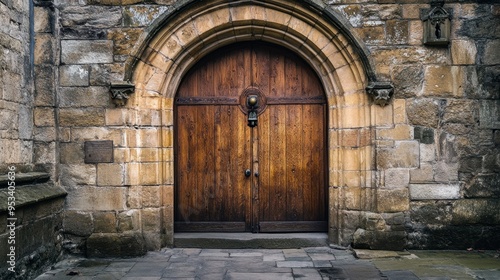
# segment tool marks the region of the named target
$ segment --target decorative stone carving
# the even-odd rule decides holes
[[[383,107],[384,106],[388,104],[389,104],[390,100],[392,97],[394,92],[394,88],[392,84],[388,82],[371,82],[366,88],[367,92],[373,99],[374,103]]]
[[[111,84],[110,88],[112,99],[115,105],[115,106],[120,107],[125,105],[129,96],[129,95],[134,93],[135,87],[133,84],[128,83],[125,83],[121,84]]]

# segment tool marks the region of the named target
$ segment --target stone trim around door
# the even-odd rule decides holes
[[[374,163],[374,135],[373,131],[379,108],[374,109],[365,89],[369,83],[376,80],[365,49],[348,30],[347,26],[327,6],[300,4],[295,1],[230,1],[213,0],[200,2],[191,1],[174,9],[158,20],[143,36],[135,51],[136,55],[129,60],[125,78],[135,85],[135,92],[122,110],[133,109],[144,111],[161,111],[160,130],[151,130],[146,126],[139,126],[132,132],[131,139],[148,142],[148,153],[153,147],[157,152],[154,161],[136,161],[127,174],[130,185],[156,185],[157,194],[161,199],[160,208],[150,210],[148,219],[157,223],[143,229],[146,242],[156,247],[173,244],[174,164],[173,142],[174,126],[173,115],[174,97],[181,80],[187,71],[200,59],[212,51],[228,44],[244,41],[261,40],[283,46],[291,50],[308,62],[320,78],[326,94],[329,109],[328,114],[329,239],[332,243],[347,245],[351,243],[354,230],[344,227],[349,222],[344,220],[343,210],[362,212],[376,211],[376,198]]]

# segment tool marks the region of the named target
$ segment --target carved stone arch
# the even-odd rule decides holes
[[[286,47],[306,60],[317,74],[323,84],[329,105],[328,135],[329,158],[328,162],[329,178],[329,237],[331,242],[346,245],[351,242],[353,232],[342,218],[343,210],[372,211],[374,192],[372,185],[374,178],[373,138],[371,117],[372,105],[365,90],[370,83],[376,81],[366,49],[346,28],[347,24],[325,4],[312,1],[303,2],[275,0],[269,1],[242,0],[238,1],[211,0],[207,1],[183,1],[156,21],[144,35],[127,64],[125,79],[135,84],[135,94],[131,97],[127,106],[131,108],[161,110],[163,131],[158,137],[161,144],[162,156],[160,160],[162,183],[173,187],[173,155],[163,152],[172,148],[173,100],[183,75],[200,59],[212,51],[226,45],[241,41],[262,40]],[[161,244],[173,244],[173,234],[169,234],[173,226],[172,210],[173,196],[163,196],[164,213],[162,223],[167,232]]]

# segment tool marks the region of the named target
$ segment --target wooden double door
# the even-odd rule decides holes
[[[294,232],[327,231],[326,153],[326,100],[321,84],[313,70],[299,57],[284,48],[261,42],[246,42],[225,47],[210,54],[197,63],[182,80],[175,101],[175,126],[176,130],[175,147],[176,169],[175,208],[175,231],[241,231],[264,232]],[[254,128],[248,125],[248,108],[246,101],[248,91],[259,98],[257,124]]]

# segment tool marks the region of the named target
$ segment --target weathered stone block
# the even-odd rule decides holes
[[[109,63],[113,62],[113,42],[110,40],[61,40],[61,62],[65,64],[81,64],[104,63]]]
[[[484,54],[482,60],[484,64],[489,65],[496,65],[500,64],[500,57],[499,53],[500,47],[500,40],[491,40],[486,43]]]
[[[34,61],[36,65],[46,64],[50,64],[54,63],[54,56],[53,52],[54,40],[51,34],[38,34],[35,38]]]
[[[34,72],[35,74],[35,106],[54,106],[55,102],[55,92],[54,87],[55,79],[53,67],[49,66],[35,66]]]
[[[471,100],[451,99],[447,103],[444,109],[443,122],[452,123],[461,123],[469,125],[476,123],[477,115],[478,110],[479,112],[479,107],[476,102]]]
[[[60,163],[63,164],[83,164],[84,162],[84,158],[83,143],[76,143],[72,142],[74,143],[60,143]]]
[[[117,223],[116,216],[115,212],[95,212],[91,215],[93,216],[94,228],[94,232],[99,233],[113,233],[117,231],[116,227]]]
[[[398,20],[388,20],[387,22],[386,20],[386,25],[387,43],[390,44],[400,45],[401,44],[406,44],[408,41],[409,34],[408,33],[409,30],[408,25],[408,21]]]
[[[113,163],[98,163],[97,166],[97,185],[101,186],[105,186],[122,185],[123,183],[124,170],[122,165]]]
[[[48,8],[44,7],[34,7],[34,16],[36,20],[34,22],[34,32],[44,32],[48,33],[52,32],[52,17],[51,12]]]
[[[397,125],[393,128],[387,129],[379,129],[376,131],[377,139],[396,140],[410,140],[411,138],[412,127],[407,125]]]
[[[123,212],[118,213],[117,217],[118,221],[118,228],[120,232],[133,231],[135,231],[140,230],[141,226],[140,217],[140,210],[137,210],[133,209],[135,210],[130,210]]]
[[[409,171],[408,169],[388,169],[384,171],[385,175],[385,183],[384,187],[387,188],[393,189],[404,188],[408,187],[409,182],[410,178]]]
[[[438,144],[439,150],[438,154],[440,159],[447,163],[457,163],[459,158],[458,153],[460,149],[460,144],[465,144],[458,140],[456,140],[461,138],[454,135],[448,133],[442,132],[439,136],[439,140]]]
[[[409,209],[409,194],[408,189],[379,189],[377,192],[377,210],[380,212],[400,212],[405,211]]]
[[[436,100],[425,98],[427,99],[417,99],[407,102],[407,108],[408,118],[412,124],[427,127],[433,128],[437,128],[439,118],[438,117],[439,112],[439,108],[438,104]]]
[[[64,232],[78,236],[84,237],[88,236],[93,233],[94,225],[90,213],[83,212],[79,211],[70,211],[72,210],[64,212],[63,224]]]
[[[432,162],[436,160],[436,145],[430,144],[420,144],[420,160],[421,164],[427,162]]]
[[[90,85],[103,86],[108,86],[112,82],[118,82],[123,81],[124,64],[114,63],[116,64],[95,64],[91,65],[90,74]]]
[[[423,83],[424,77],[424,72],[421,66],[395,65],[391,69],[391,75],[394,86],[399,98],[403,97],[407,98],[411,97],[415,97],[421,91]]]
[[[56,128],[54,127],[35,127],[33,131],[33,140],[40,141],[48,142],[55,141],[56,139]]]
[[[452,205],[447,201],[424,200],[422,201],[411,201],[410,216],[413,223],[429,225],[449,225],[451,221],[452,217],[451,213],[452,211]]]
[[[114,129],[107,127],[84,127],[82,128],[72,128],[71,133],[71,141],[77,142],[81,142],[85,140],[109,140],[113,141],[113,146],[119,146],[123,147],[126,143],[121,139],[123,135],[120,129]]]
[[[368,212],[364,214],[361,218],[361,223],[364,228],[364,229],[368,230],[377,231],[375,230],[382,231],[386,229],[386,225],[385,221],[382,217],[381,214]]]
[[[353,244],[354,248],[363,248],[375,250],[392,250],[399,251],[404,249],[406,244],[406,232],[402,231],[371,231],[362,229],[358,229],[354,234],[354,239]]]
[[[54,142],[46,142],[38,143],[40,142],[35,142],[33,146],[33,156],[34,162],[39,163],[37,164],[44,163],[48,163],[53,164],[57,162],[56,159],[56,143]]]
[[[436,182],[444,182],[442,183],[450,182],[454,182],[458,181],[458,170],[459,164],[455,162],[448,162],[440,161],[435,163],[434,168],[434,178]]]
[[[55,126],[55,122],[54,109],[50,107],[39,107],[35,108],[33,113],[34,115],[34,122],[36,126]]]
[[[474,41],[470,40],[453,40],[451,43],[451,51],[452,63],[455,65],[461,65],[474,64],[476,59],[477,49]]]
[[[61,86],[89,86],[89,65],[62,65],[59,69],[59,77]]]
[[[496,237],[500,235],[500,226],[486,226],[482,225],[468,226],[459,225],[457,226],[437,226],[431,227],[424,226],[414,233],[409,235],[410,247],[414,248],[425,249],[463,250],[463,248],[492,249],[498,248],[500,245],[500,240]]]
[[[124,257],[128,256],[130,257],[141,256],[146,253],[145,244],[142,234],[135,232],[133,233],[122,233],[118,234],[112,233],[93,233],[87,240],[86,247],[87,257],[91,258],[100,257]]]
[[[0,119],[5,120],[13,120],[17,117],[17,113],[14,111],[10,110],[7,108],[0,108]],[[0,130],[6,130],[11,129],[13,130],[17,128],[16,125],[18,124],[15,122],[9,122],[5,121],[5,122],[0,123]]]
[[[500,100],[482,100],[480,106],[480,127],[485,128],[500,129],[500,120],[498,116],[500,116]]]
[[[162,212],[160,208],[146,208],[141,210],[142,229],[145,231],[153,231],[158,232],[161,230],[162,220]]]
[[[470,76],[471,82],[467,89],[467,95],[469,98],[490,99],[500,99],[500,66],[488,66],[476,65],[472,70]],[[477,76],[475,76],[474,68],[477,70]],[[477,81],[475,78],[477,77]]]
[[[94,211],[118,211],[126,208],[125,200],[127,187],[105,187],[79,186],[77,187],[72,187],[68,190],[67,203],[67,208],[71,210]]]
[[[471,157],[467,157],[460,159],[459,163],[459,167],[458,171],[460,172],[473,173],[478,173],[482,171],[482,157],[472,156]]]
[[[131,55],[131,51],[134,47],[140,35],[144,32],[143,29],[137,28],[128,28],[124,29],[116,29],[108,31],[108,39],[114,41],[113,55]]]
[[[394,123],[393,119],[393,115],[394,111],[393,112],[392,104],[389,104],[383,107],[376,105],[372,105],[372,114],[371,121],[373,126],[384,127],[393,127]],[[343,127],[350,127],[350,123],[355,124],[357,125],[352,127],[364,127],[365,125],[364,121],[354,120],[349,120]],[[350,113],[347,110],[345,118],[359,119],[363,118],[363,113],[358,111],[359,116],[353,118],[354,115],[346,116]]]
[[[424,87],[423,91],[425,96],[448,97],[459,97],[463,96],[463,69],[458,66],[427,66],[425,70],[424,81]]]
[[[456,225],[482,224],[487,225],[496,225],[500,224],[500,211],[497,210],[500,209],[500,199],[463,199],[457,201],[453,203],[452,223]]]
[[[59,109],[59,121],[61,126],[103,126],[105,123],[104,109]]]
[[[385,31],[383,27],[384,26],[366,26],[368,27],[358,28],[354,29],[358,32],[359,36],[367,45],[371,45],[382,44],[385,42]]]
[[[410,45],[418,46],[422,44],[423,32],[424,34],[423,27],[423,22],[420,20],[410,20],[409,23],[409,38],[408,40]]]
[[[457,184],[410,184],[409,186],[410,200],[424,200],[457,199],[461,199],[460,190],[460,186]]]
[[[360,210],[361,204],[361,188],[357,187],[349,187],[345,189],[344,193],[344,197],[345,209],[352,210]]]
[[[495,174],[479,175],[473,178],[473,180],[465,187],[464,194],[465,198],[500,198],[500,173]]]
[[[142,199],[142,206],[145,207],[160,207],[161,205],[161,200],[162,196],[161,191],[161,187],[159,186],[144,186],[142,189],[142,195],[141,193]]]
[[[424,182],[432,182],[434,177],[433,168],[434,167],[430,164],[422,164],[421,163],[420,168],[410,170],[410,181],[411,183]]]
[[[384,169],[391,168],[413,168],[419,166],[419,145],[417,141],[395,141],[395,145],[394,148],[382,148],[378,149],[377,154],[377,164],[378,168]]]
[[[362,227],[361,221],[362,213],[363,212],[357,211],[350,211],[344,210],[342,211],[341,211],[343,226],[344,228],[355,229]]]
[[[124,26],[129,27],[134,27],[147,26],[151,24],[158,16],[167,11],[171,7],[165,6],[141,5],[134,5],[132,6],[128,6],[124,8],[123,13],[123,22]]]
[[[78,6],[80,5],[70,5],[62,7],[60,14],[61,16],[60,22],[63,27],[86,26],[91,26],[95,28],[109,28],[117,26],[121,24],[122,18],[121,8],[119,7],[102,6],[94,5]]]
[[[60,182],[63,187],[69,187],[79,185],[95,185],[96,181],[96,169],[94,165],[82,164],[60,164]]]

